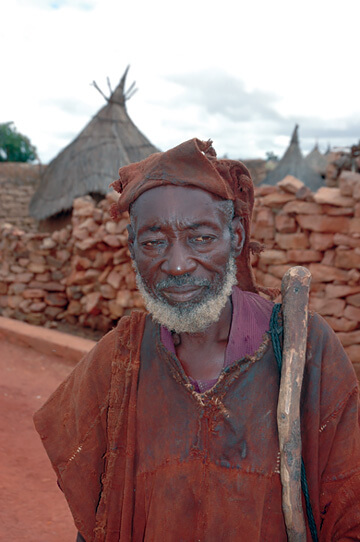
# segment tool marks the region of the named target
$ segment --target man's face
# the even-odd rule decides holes
[[[173,186],[162,186],[143,193],[136,201],[131,210],[132,224],[129,230],[130,248],[138,274],[138,284],[140,290],[146,289],[145,302],[149,296],[170,310],[164,318],[169,320],[169,314],[176,312],[181,319],[205,303],[212,300],[222,292],[221,304],[225,304],[232,287],[236,282],[234,264],[231,258],[232,250],[239,240],[237,234],[232,234],[229,227],[229,218],[224,211],[223,202],[211,194],[197,188]],[[231,277],[228,276],[231,267]],[[150,312],[155,312],[149,307]]]

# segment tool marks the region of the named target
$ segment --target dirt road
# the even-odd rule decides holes
[[[65,364],[61,358],[44,355],[30,348],[22,347],[0,340],[0,527],[0,540],[12,542],[74,542],[76,538],[76,531],[64,497],[57,487],[55,474],[51,467],[40,440],[33,426],[32,415],[44,402],[51,393],[71,370],[72,366]]]

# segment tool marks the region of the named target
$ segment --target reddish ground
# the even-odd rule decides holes
[[[74,542],[76,538],[76,531],[65,500],[56,483],[56,477],[33,425],[32,416],[61,381],[65,378],[72,368],[57,357],[46,356],[28,348],[19,346],[0,340],[0,518],[0,540],[16,542]]]

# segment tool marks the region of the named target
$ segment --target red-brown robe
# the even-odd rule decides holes
[[[116,329],[106,335],[76,367],[73,372],[35,416],[35,423],[67,499],[77,527],[87,542],[192,541],[210,542],[248,540],[287,541],[281,506],[281,487],[279,471],[279,450],[276,420],[279,376],[270,339],[266,339],[254,356],[245,358],[224,369],[216,385],[203,395],[195,392],[176,357],[161,344],[159,326],[142,313],[133,312],[131,316],[122,318]],[[334,333],[318,315],[309,319],[308,353],[301,399],[303,454],[314,515],[321,541],[360,540],[360,446],[358,385],[353,369]]]

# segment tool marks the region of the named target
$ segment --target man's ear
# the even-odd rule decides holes
[[[240,255],[242,251],[245,242],[246,236],[244,227],[242,221],[242,217],[234,217],[232,221],[233,241],[233,249],[235,253],[236,257]]]
[[[131,258],[132,259],[134,260],[135,257],[134,252],[134,244],[135,234],[133,228],[131,224],[128,224],[127,228],[128,234],[128,246]]]

